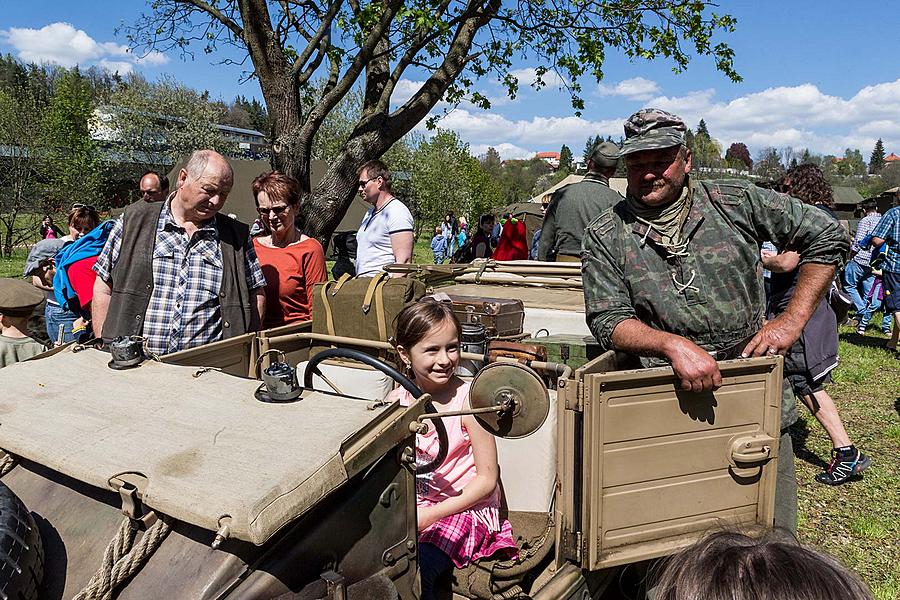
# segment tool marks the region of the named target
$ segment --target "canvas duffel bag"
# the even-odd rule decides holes
[[[373,277],[352,278],[344,275],[338,280],[315,285],[313,291],[313,332],[318,333],[387,342],[392,335],[393,320],[402,309],[422,298],[425,293],[425,286],[421,281],[410,278],[392,278],[385,272]],[[385,357],[387,353],[362,348],[357,348],[372,355]],[[313,354],[330,346],[316,342],[312,350]]]

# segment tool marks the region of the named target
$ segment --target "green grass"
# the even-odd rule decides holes
[[[11,256],[0,258],[0,277],[6,277],[21,278],[25,262],[27,258],[28,249],[22,248],[15,248]]]
[[[866,336],[858,336],[852,328],[841,327],[840,365],[834,374],[835,383],[828,387],[851,439],[872,458],[873,463],[861,479],[836,487],[818,484],[812,479],[829,459],[830,443],[827,436],[813,416],[800,407],[802,419],[794,428],[797,474],[799,485],[799,506],[801,517],[798,533],[800,540],[833,555],[862,577],[878,600],[897,600],[900,596],[900,443],[900,364],[883,346],[887,337],[871,329]]]

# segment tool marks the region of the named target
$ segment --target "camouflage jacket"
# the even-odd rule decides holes
[[[608,186],[608,179],[598,174],[589,173],[582,181],[565,186],[555,192],[545,214],[541,234],[538,257],[541,261],[552,260],[559,254],[568,255],[576,257],[580,255],[584,230],[600,213],[622,200],[622,196]]]
[[[659,234],[635,220],[622,203],[602,213],[585,231],[582,254],[587,324],[604,350],[612,347],[611,336],[616,324],[633,317],[656,329],[684,336],[709,351],[723,353],[746,340],[761,327],[765,306],[759,248],[761,241],[770,240],[778,247],[796,250],[801,254],[801,263],[842,264],[849,248],[849,238],[839,224],[822,211],[783,194],[776,193],[739,180],[692,182],[692,206],[681,231],[689,240],[686,256],[667,258],[667,251],[659,246]]]

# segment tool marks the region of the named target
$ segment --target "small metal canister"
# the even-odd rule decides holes
[[[486,350],[486,330],[484,325],[475,323],[463,323],[461,327],[460,348],[461,352],[466,352],[479,354],[483,355]],[[456,371],[458,375],[469,376],[474,376],[483,365],[483,361],[467,360],[461,360]]]
[[[296,399],[300,396],[302,389],[298,384],[295,368],[284,362],[273,362],[270,366],[263,370],[262,379],[265,385],[268,397],[275,401],[288,401]]]
[[[112,340],[109,345],[110,352],[112,359],[109,366],[115,369],[122,369],[136,366],[144,360],[143,345],[143,338],[139,336],[130,336],[132,337],[119,336]]]

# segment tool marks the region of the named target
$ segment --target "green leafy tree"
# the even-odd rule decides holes
[[[880,137],[876,142],[870,157],[868,165],[869,173],[874,174],[879,174],[885,166],[885,152],[883,142]]]
[[[192,44],[199,44],[205,53],[215,53],[221,45],[248,56],[268,110],[274,166],[296,177],[311,195],[303,207],[309,232],[320,238],[328,238],[356,193],[356,169],[365,161],[379,157],[428,115],[442,99],[451,107],[465,99],[487,109],[491,102],[475,85],[484,77],[498,80],[511,98],[517,94],[519,82],[511,72],[514,60],[526,59],[535,65],[536,88],[543,87],[550,74],[563,76],[576,114],[583,109],[581,80],[600,81],[606,56],[615,50],[632,59],[666,58],[677,72],[687,68],[692,53],[713,58],[717,69],[733,80],[740,79],[733,68],[733,50],[717,36],[734,30],[735,18],[714,11],[714,4],[704,1],[674,4],[658,0],[637,4],[629,0],[589,0],[577,3],[507,2],[500,0],[464,0],[437,2],[386,0],[379,2],[272,2],[268,0],[155,0],[147,13],[126,29],[130,43],[137,51],[178,49],[192,57]],[[363,101],[359,119],[316,189],[310,189],[310,161],[314,153],[315,136],[326,118],[352,89],[361,89]],[[326,84],[319,89],[310,85],[316,73],[326,73]],[[422,81],[408,89],[412,79]],[[394,94],[402,86],[405,95]]]
[[[104,181],[103,166],[98,146],[92,138],[90,126],[94,108],[90,89],[76,68],[63,74],[56,82],[56,88],[41,119],[40,151],[34,156],[40,163],[45,182],[44,197],[47,212],[58,212],[73,202],[100,204]]]
[[[197,149],[208,148],[227,154],[236,151],[235,143],[227,142],[216,126],[221,116],[219,108],[208,100],[208,95],[201,94],[166,75],[154,83],[138,75],[132,74],[114,91],[109,104],[98,111],[97,124],[98,136],[119,152],[125,153],[131,161],[145,168],[157,168],[174,164],[177,160]]]
[[[10,256],[14,248],[32,239],[42,216],[40,194],[38,183],[42,178],[39,168],[41,164],[34,158],[39,152],[41,140],[41,125],[39,115],[42,108],[24,86],[26,82],[20,81],[9,87],[19,93],[14,94],[0,88],[0,148],[4,148],[3,167],[0,171],[0,221],[2,240],[0,244],[0,256]]]
[[[721,144],[716,140],[710,137],[704,121],[701,120],[701,127],[698,127],[698,132],[693,136],[692,147],[693,163],[698,169],[705,168],[717,169],[723,167],[722,150]]]
[[[485,170],[480,162],[470,155],[468,144],[463,143],[455,132],[438,129],[431,138],[420,142],[414,149],[409,174],[409,193],[406,198],[414,218],[416,238],[423,232],[428,233],[439,224],[448,210],[452,210],[458,215],[467,215],[474,220],[485,210],[500,203],[502,198],[499,186]],[[395,160],[391,165],[395,170],[398,165]]]
[[[561,172],[570,173],[573,169],[572,170],[573,162],[573,157],[572,153],[570,149],[567,145],[563,144],[560,151],[560,156],[559,171]]]

